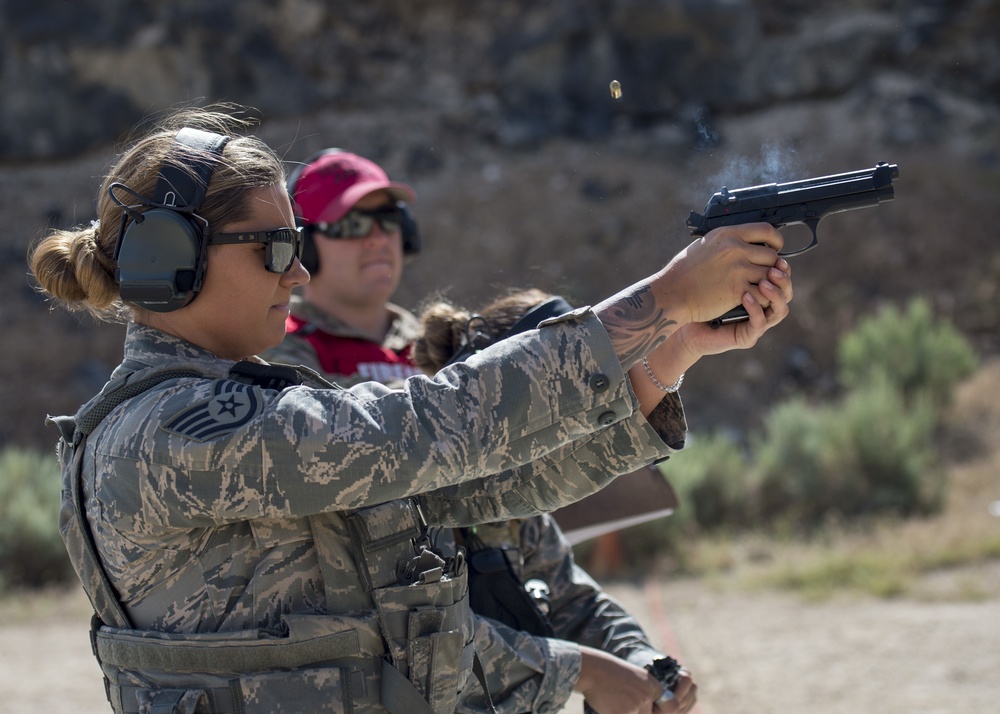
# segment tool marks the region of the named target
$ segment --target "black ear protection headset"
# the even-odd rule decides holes
[[[120,296],[124,301],[155,312],[170,312],[188,305],[201,290],[206,266],[206,250],[209,234],[209,223],[197,213],[205,196],[213,170],[213,163],[204,157],[184,162],[193,175],[182,167],[166,162],[161,167],[153,198],[140,196],[122,183],[113,183],[108,190],[109,195],[123,210],[114,256]],[[176,134],[176,143],[217,156],[221,154],[230,137],[186,127]],[[143,212],[135,210],[136,206],[126,205],[117,194],[120,190],[150,209]]]
[[[508,330],[499,337],[494,338],[492,331],[486,319],[477,314],[472,315],[466,324],[466,337],[464,345],[444,366],[465,360],[489,346],[510,337],[536,328],[539,323],[550,318],[560,316],[570,312],[574,309],[565,299],[559,296],[555,296],[538,304],[527,312]]]
[[[421,248],[421,240],[418,225],[407,203],[402,201],[397,201],[397,206],[400,210],[402,217],[401,230],[402,244],[404,255],[415,255],[419,253]],[[315,228],[309,224],[300,216],[295,215],[296,226],[303,228],[303,244],[301,262],[308,272],[315,274],[319,269],[319,258],[314,236]],[[343,152],[341,148],[327,148],[314,154],[293,169],[286,182],[286,187],[294,209],[295,205],[295,194],[297,182],[306,168],[323,156]]]

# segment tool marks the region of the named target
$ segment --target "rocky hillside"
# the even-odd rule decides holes
[[[437,289],[472,304],[505,287],[533,285],[562,292],[577,303],[596,301],[658,267],[689,240],[683,221],[716,190],[870,167],[882,159],[900,165],[896,201],[877,209],[834,216],[820,227],[821,248],[794,260],[797,293],[792,317],[752,353],[728,355],[696,367],[684,386],[693,427],[747,429],[771,401],[797,390],[820,394],[834,390],[834,348],[839,335],[880,304],[924,293],[986,353],[999,352],[1000,248],[993,227],[1000,215],[1000,1],[611,0],[552,3],[500,0],[486,10],[447,0],[329,4],[316,0],[226,0],[131,4],[128,14],[110,0],[41,1],[4,13],[0,46],[4,99],[0,106],[0,189],[5,227],[0,243],[4,261],[0,318],[5,331],[0,444],[48,445],[55,434],[42,427],[43,414],[70,410],[97,389],[120,355],[121,329],[48,311],[26,276],[24,257],[31,240],[48,226],[69,226],[92,219],[96,185],[129,130],[146,116],[178,103],[228,99],[260,110],[260,134],[292,162],[328,145],[346,147],[372,157],[418,189],[417,212],[427,249],[409,265],[399,301],[411,307]],[[620,80],[624,94],[615,101],[607,89],[611,79]]]

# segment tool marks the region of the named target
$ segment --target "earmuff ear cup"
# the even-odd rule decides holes
[[[312,275],[318,273],[319,267],[319,258],[314,236],[312,226],[299,226],[303,228],[302,235],[303,239],[302,254],[300,260],[303,267]]]
[[[123,231],[119,232],[115,251],[116,275],[122,300],[153,312],[170,312],[188,305],[200,291],[205,276],[209,225],[197,213],[206,194],[214,167],[212,162],[200,156],[194,160],[187,159],[182,166],[168,162],[161,166],[153,199],[139,197],[144,206],[153,206],[124,227],[129,208],[123,216]],[[230,137],[186,127],[177,132],[176,143],[220,156]]]
[[[155,312],[169,312],[183,307],[193,300],[203,280],[206,262],[201,259],[205,248],[206,231],[193,220],[181,213],[167,209],[151,209],[143,214],[141,222],[133,222],[126,230],[117,262],[117,277],[120,283],[120,296],[125,301]]]
[[[402,244],[404,255],[415,255],[419,253],[421,249],[421,239],[417,222],[410,209],[407,203],[398,200],[397,205],[402,212],[402,222],[401,226]]]
[[[403,218],[401,226],[402,244],[404,255],[414,255],[420,252],[421,244],[418,226],[407,205],[403,202],[398,202]],[[300,262],[310,274],[314,275],[318,273],[320,264],[313,226],[304,224],[297,216],[296,221],[298,226],[303,228],[303,246]]]

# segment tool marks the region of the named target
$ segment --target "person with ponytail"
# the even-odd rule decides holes
[[[722,228],[698,238],[655,273],[595,305],[555,316],[441,369],[435,376],[413,375],[398,390],[371,381],[340,389],[309,369],[270,364],[256,356],[283,341],[292,291],[309,281],[281,160],[232,106],[173,110],[138,135],[109,170],[98,192],[95,224],[44,235],[28,258],[40,290],[69,309],[127,323],[123,359],[102,391],[71,416],[50,418],[59,429],[63,481],[59,531],[94,610],[91,638],[114,712],[216,712],[333,711],[449,714],[472,688],[482,688],[481,711],[495,711],[469,605],[465,557],[443,555],[429,538],[429,529],[471,526],[536,515],[582,499],[617,477],[675,453],[679,404],[657,384],[670,384],[696,355],[748,346],[787,315],[791,289],[788,267],[776,256],[783,238],[767,224]],[[573,660],[554,676],[581,683],[597,711],[650,711],[651,697],[616,710],[601,705],[592,670]],[[750,319],[712,331],[704,323],[740,303]],[[562,705],[554,698],[531,703],[538,710]]]
[[[654,712],[689,712],[697,700],[697,687],[688,669],[679,669],[674,687],[665,691],[650,669],[657,660],[675,663],[653,645],[638,620],[575,562],[572,547],[551,513],[525,518],[453,529],[437,535],[438,546],[447,551],[461,545],[467,552],[472,610],[483,619],[477,622],[478,649],[492,678],[490,689],[516,699],[525,697],[523,670],[543,662],[536,676],[542,689],[550,671],[580,669],[579,679],[551,678],[565,689],[558,695],[566,700],[574,689],[585,694],[587,711],[627,711],[638,702],[655,702]],[[473,311],[442,298],[429,299],[420,312],[422,334],[413,345],[413,361],[429,376],[496,343],[534,327],[538,322],[573,310],[563,298],[537,289],[514,289]],[[701,356],[715,352],[713,331],[705,326],[683,327],[653,354],[658,366],[669,359],[672,371],[682,375]],[[670,441],[675,448],[682,448],[686,432],[679,396],[680,375],[663,398],[674,403],[671,413],[678,415]],[[506,711],[531,711],[526,701],[513,706],[495,694]],[[580,666],[566,664],[578,658]]]

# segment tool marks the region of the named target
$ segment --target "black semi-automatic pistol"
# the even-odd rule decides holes
[[[812,240],[808,245],[778,253],[785,258],[804,253],[818,245],[817,227],[820,221],[829,214],[876,206],[882,202],[894,199],[893,179],[899,176],[898,165],[880,162],[874,168],[784,183],[773,183],[732,190],[724,187],[710,198],[702,215],[692,211],[687,221],[693,235],[701,236],[718,227],[758,222],[766,222],[779,229],[792,224],[805,224],[812,231]],[[747,320],[749,315],[741,305],[710,322],[714,326]]]

